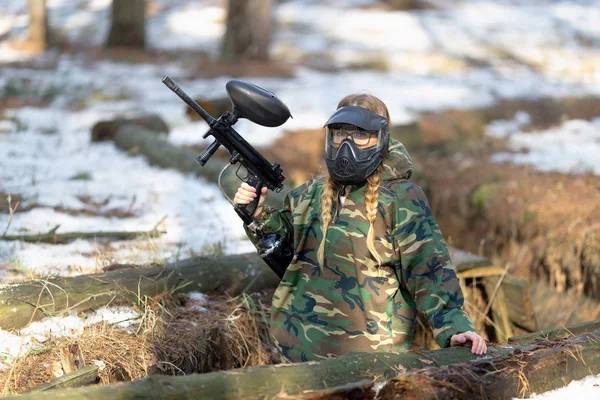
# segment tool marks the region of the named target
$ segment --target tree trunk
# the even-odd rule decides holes
[[[145,48],[145,0],[112,0],[111,22],[111,26],[107,42],[107,47],[122,47]]]
[[[401,10],[403,11],[417,9],[419,5],[419,1],[417,0],[385,0],[386,3],[390,5],[393,9],[397,10]]]
[[[151,296],[168,291],[183,293],[195,290],[207,293],[213,292],[226,293],[235,296],[245,291],[254,292],[277,286],[279,279],[256,253],[218,257],[196,257],[175,263],[149,268],[130,269],[66,278],[43,279],[13,284],[0,285],[0,329],[18,329],[24,327],[31,320],[37,320],[46,316],[59,314],[68,311],[83,311],[102,306],[137,303],[140,297]],[[188,282],[194,282],[193,285],[183,285]]]
[[[510,399],[516,396],[542,392],[564,386],[569,382],[600,372],[600,353],[597,349],[600,330],[560,341],[541,342],[534,346],[489,347],[487,357],[473,355],[468,348],[451,348],[429,351],[398,353],[351,353],[341,357],[317,362],[264,366],[185,376],[154,376],[132,383],[117,385],[95,386],[66,391],[53,392],[54,398],[114,400],[139,398],[152,399],[262,399],[266,398],[307,399],[375,398],[375,391],[371,391],[368,380],[374,383],[390,379],[379,392],[377,399],[422,399],[445,398],[458,399],[471,398]],[[41,395],[25,395],[17,398],[23,400],[39,399]]]
[[[83,311],[106,305],[116,305],[138,302],[138,297],[153,296],[168,290],[173,290],[179,293],[195,290],[207,293],[214,292],[234,296],[246,291],[250,293],[278,287],[279,279],[256,253],[216,257],[196,257],[161,266],[120,270],[102,273],[44,280],[37,280],[0,286],[0,329],[19,329],[25,326],[31,319],[36,320],[48,315],[53,315],[67,311]],[[450,248],[457,270],[464,270],[462,262],[466,265],[471,264],[471,259],[467,254],[456,249]],[[193,282],[193,285],[182,286],[187,282]]]
[[[534,393],[540,393],[560,388],[575,380],[580,380],[587,376],[600,373],[600,352],[598,346],[600,330],[557,341],[544,341],[532,346],[517,346],[501,356],[477,360],[469,363],[455,363],[446,367],[415,371],[388,381],[376,397],[381,400],[392,399],[450,399],[483,398],[490,400],[530,396]]]
[[[28,0],[29,23],[28,30],[28,42],[36,51],[43,51],[48,47],[49,41],[49,36],[48,21],[46,9],[46,0]]]
[[[268,60],[269,56],[269,49],[272,33],[272,14],[273,0],[229,0],[227,19],[227,25],[222,47],[222,59],[228,61],[246,58],[247,59]]]
[[[55,399],[67,398],[75,400],[80,399],[115,399],[205,399],[216,400],[235,399],[256,400],[260,399],[285,398],[289,395],[298,395],[297,398],[319,398],[301,396],[304,391],[320,391],[336,387],[347,392],[348,388],[364,386],[366,379],[381,382],[410,370],[446,365],[456,362],[464,362],[479,358],[465,348],[451,348],[432,351],[397,353],[352,353],[338,358],[315,362],[262,366],[183,376],[152,376],[139,381],[118,385],[94,386],[52,393]],[[27,400],[41,398],[41,394],[18,397],[18,399]],[[503,354],[507,350],[499,349],[491,349],[491,354]],[[335,398],[333,393],[328,394]]]

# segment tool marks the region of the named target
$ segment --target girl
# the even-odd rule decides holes
[[[410,347],[414,334],[418,311],[426,316],[436,340],[441,347],[470,345],[474,354],[484,354],[487,348],[484,340],[476,333],[469,317],[462,309],[463,297],[445,242],[422,189],[408,180],[413,172],[412,160],[403,144],[389,138],[390,117],[386,105],[374,95],[359,94],[347,96],[340,101],[337,110],[325,124],[326,144],[325,160],[329,176],[312,179],[288,194],[283,209],[278,210],[262,205],[266,196],[266,187],[262,192],[254,215],[264,226],[263,231],[275,233],[293,242],[294,255],[273,297],[271,321],[271,332],[283,357],[291,362],[315,360],[342,355],[351,351],[405,351]],[[243,183],[235,195],[234,204],[247,204],[257,197],[255,188]],[[257,236],[247,229],[248,237],[256,244]]]

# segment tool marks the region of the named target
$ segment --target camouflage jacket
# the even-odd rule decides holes
[[[378,212],[375,222],[375,248],[385,261],[379,269],[365,244],[369,226],[364,205],[366,185],[350,187],[342,206],[338,197],[333,206],[334,217],[328,230],[323,269],[319,268],[317,253],[322,237],[320,218],[323,178],[313,179],[289,193],[282,211],[265,206],[258,217],[270,232],[279,232],[283,237],[292,228],[295,254],[273,297],[271,317],[271,332],[283,357],[292,362],[307,361],[341,355],[351,351],[406,351],[413,340],[418,310],[426,316],[438,345],[447,347],[453,334],[475,330],[467,314],[462,310],[463,296],[442,235],[422,189],[408,180],[412,172],[412,161],[404,146],[392,140],[389,153],[384,162],[383,182],[378,195]],[[250,239],[256,241],[255,237],[248,231]]]

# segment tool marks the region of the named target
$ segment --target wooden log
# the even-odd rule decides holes
[[[216,257],[196,257],[165,265],[150,268],[120,269],[96,274],[57,278],[43,279],[19,283],[0,285],[0,329],[19,329],[25,326],[31,318],[35,320],[69,311],[85,311],[100,306],[137,303],[140,297],[156,295],[170,289],[179,293],[195,290],[207,293],[213,292],[224,293],[234,296],[246,291],[250,293],[278,287],[279,279],[256,253]],[[451,252],[458,251],[450,247]]]
[[[505,355],[477,360],[467,363],[457,363],[439,368],[425,369],[411,372],[388,381],[376,397],[381,400],[392,399],[463,399],[467,398],[506,399],[529,396],[563,387],[574,380],[580,380],[587,376],[600,373],[600,352],[598,348],[600,329],[593,332],[558,341],[544,341],[535,345],[515,347]]]
[[[151,296],[168,291],[180,293],[192,291],[227,293],[233,296],[241,293],[245,290],[253,292],[276,287],[279,279],[256,253],[218,257],[197,257],[170,264],[148,268],[128,269],[75,277],[42,279],[20,283],[0,285],[0,329],[18,329],[24,327],[31,319],[35,320],[69,311],[83,311],[102,306],[137,303],[140,297]]]
[[[418,369],[446,365],[456,362],[465,362],[482,357],[472,354],[468,348],[448,348],[432,351],[397,353],[351,353],[338,358],[314,362],[262,366],[183,376],[151,376],[143,380],[124,384],[97,386],[53,392],[53,398],[114,400],[139,398],[150,399],[203,399],[220,400],[239,399],[252,400],[278,398],[322,398],[325,393],[335,400],[337,394],[327,390],[338,387],[346,394],[354,390],[365,389],[366,380],[382,382],[399,374]],[[33,394],[17,397],[23,400],[40,399],[42,394]],[[491,348],[488,354],[501,355],[507,350]]]
[[[202,177],[215,184],[220,173],[227,162],[220,162],[216,159],[209,160],[204,166],[200,166],[195,160],[198,154],[187,148],[175,146],[167,141],[158,137],[142,127],[130,124],[122,126],[113,139],[116,145],[120,148],[127,151],[133,151],[143,154],[150,164],[178,170],[185,173],[191,173]],[[232,172],[224,174],[222,182],[224,190],[232,198],[242,181]],[[285,195],[289,192],[290,188],[285,188],[278,193],[270,191],[266,203],[277,207],[282,206]]]
[[[120,128],[126,125],[132,125],[140,127],[155,135],[162,133],[168,134],[169,128],[167,124],[157,114],[153,114],[134,118],[123,118],[101,121],[94,125],[91,132],[91,138],[92,142],[104,141],[113,139]]]
[[[99,377],[98,372],[99,369],[97,365],[93,364],[89,364],[72,372],[56,378],[44,384],[38,385],[23,392],[24,393],[31,393],[44,392],[52,390],[71,388],[90,385],[96,383]]]
[[[147,296],[151,297],[167,290],[173,290],[179,293],[196,290],[208,293],[212,292],[225,293],[234,296],[245,291],[250,293],[278,287],[279,279],[256,253],[216,257],[196,257],[165,265],[149,268],[121,269],[88,275],[43,279],[19,283],[0,285],[0,329],[19,329],[25,326],[31,318],[35,320],[69,311],[84,311],[103,306],[137,303],[140,297]],[[451,255],[460,251],[450,247]],[[461,264],[457,264],[457,268],[461,268]]]
[[[594,331],[600,329],[600,320],[598,321],[592,321],[551,330],[542,330],[527,334],[511,337],[507,340],[509,344],[517,344],[522,345],[547,340],[554,340],[578,335]]]
[[[111,232],[107,231],[91,232],[77,232],[59,233],[53,232],[41,234],[19,235],[10,235],[0,236],[0,240],[10,241],[14,241],[18,240],[23,242],[36,243],[40,242],[54,244],[63,244],[78,239],[101,239],[124,240],[129,240],[141,237],[156,237],[166,233],[165,231],[154,229],[149,231],[115,231]]]

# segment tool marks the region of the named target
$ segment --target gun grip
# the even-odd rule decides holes
[[[247,183],[252,186],[256,189],[257,196],[256,197],[252,202],[242,206],[250,216],[252,216],[256,210],[261,196],[262,188],[265,186],[262,181],[258,180],[259,179],[253,180],[251,179],[247,181]]]

